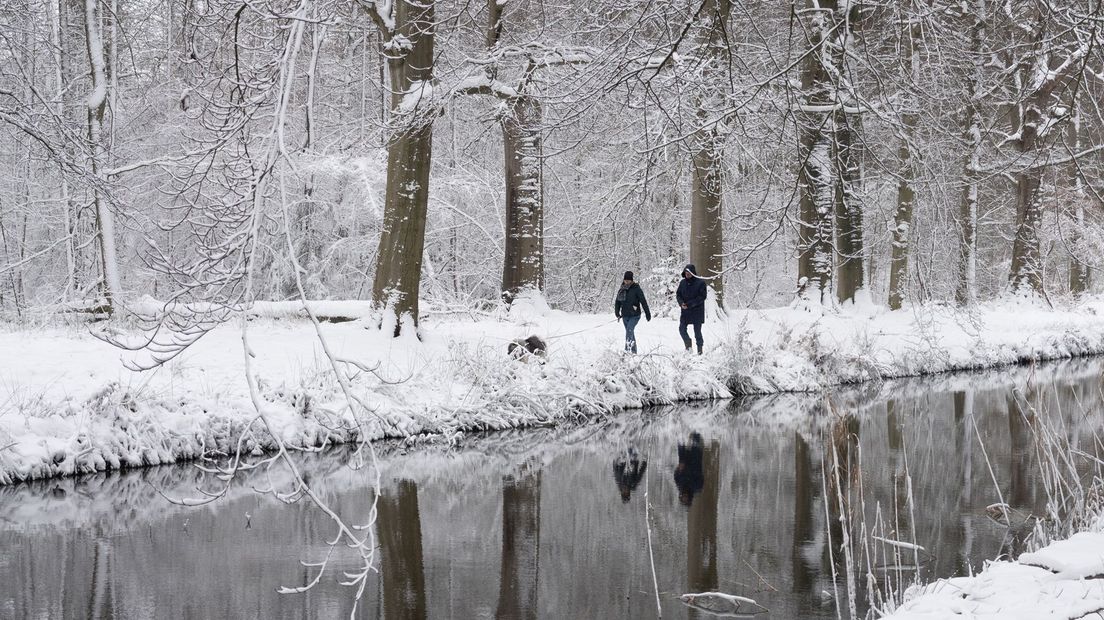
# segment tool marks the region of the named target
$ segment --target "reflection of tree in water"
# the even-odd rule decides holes
[[[395,489],[383,489],[378,500],[378,529],[381,548],[384,617],[390,619],[425,618],[427,614],[421,528],[418,504],[418,492],[416,483],[409,480],[401,480]]]
[[[794,432],[795,473],[794,480],[794,525],[791,549],[792,577],[794,593],[801,594],[799,608],[802,613],[810,611],[819,562],[810,559],[806,550],[815,546],[817,515],[814,509],[821,487],[819,476],[810,455],[810,447],[800,432]]]
[[[836,418],[827,434],[830,443],[826,455],[828,462],[826,470],[828,490],[827,495],[831,539],[838,549],[843,540],[845,522],[848,527],[854,522],[853,505],[853,491],[857,490],[859,478],[861,474],[858,448],[860,425],[858,418],[850,413]],[[837,561],[841,555],[836,553]]]
[[[98,535],[94,544],[94,557],[88,613],[87,618],[112,618],[116,616],[113,599],[113,572],[114,556],[111,550],[111,544],[104,536]]]
[[[825,458],[826,498],[829,541],[836,572],[845,578],[847,598],[853,612],[857,604],[858,594],[855,570],[859,542],[852,527],[855,523],[855,493],[861,492],[859,452],[858,448],[860,425],[858,418],[850,411],[845,414],[836,416],[825,436],[828,442]]]
[[[687,508],[687,593],[714,591],[718,588],[717,546],[717,521],[720,469],[720,446],[715,440],[705,444],[699,434],[691,433],[688,444],[679,444],[678,449],[679,462],[675,474],[675,480],[679,490],[679,502]],[[697,610],[690,609],[690,618],[697,617]]]
[[[1006,397],[1010,444],[1009,474],[1010,490],[1006,501],[1011,509],[1006,517],[1009,528],[1008,535],[1000,551],[1014,558],[1025,550],[1025,544],[1033,528],[1035,503],[1033,499],[1031,473],[1035,471],[1034,462],[1034,438],[1036,422],[1035,405],[1038,395],[1034,388],[1029,388],[1026,394],[1015,390]]]
[[[956,554],[955,576],[967,575],[971,572],[970,559],[973,553],[974,534],[971,510],[971,502],[973,498],[973,454],[975,443],[974,392],[958,391],[953,394],[955,431],[955,454],[959,456],[957,471],[957,478],[962,481],[962,488],[955,506],[957,522],[949,528],[949,542]]]
[[[537,469],[524,468],[518,475],[505,475],[502,480],[502,545],[500,575],[500,587],[495,618],[506,620],[537,618],[538,612],[541,472]]]

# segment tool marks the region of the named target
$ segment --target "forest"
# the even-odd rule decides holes
[[[663,295],[685,262],[696,264],[720,308],[814,305],[952,303],[963,307],[1012,294],[1051,304],[1089,292],[1104,249],[1104,63],[1101,3],[1089,0],[961,0],[744,2],[737,0],[622,1],[590,0],[392,0],[261,2],[250,0],[6,0],[0,7],[0,157],[7,172],[0,180],[0,310],[12,318],[43,309],[113,312],[149,295],[183,323],[197,322],[195,301],[209,313],[262,299],[364,299],[400,317],[495,307],[536,290],[556,309],[590,312],[608,305],[622,270],[635,269],[647,290]]]

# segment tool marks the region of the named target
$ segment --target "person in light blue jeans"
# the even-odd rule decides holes
[[[637,343],[634,330],[643,314],[649,322],[651,318],[650,309],[643,291],[634,281],[634,275],[631,270],[624,273],[623,283],[618,291],[615,301],[615,316],[622,321],[626,334],[625,351],[637,354]]]

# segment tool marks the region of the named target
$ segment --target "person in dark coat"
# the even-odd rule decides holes
[[[706,282],[697,276],[696,267],[692,264],[688,264],[682,272],[682,279],[676,291],[676,299],[681,309],[679,332],[687,351],[691,351],[692,342],[688,333],[688,326],[693,325],[698,355],[702,354],[703,348],[702,325],[705,319],[705,303],[707,295],[707,287]]]
[[[692,504],[694,496],[704,489],[703,446],[703,439],[699,433],[693,432],[689,436],[689,440],[687,444],[680,443],[677,448],[679,462],[674,473],[674,479],[679,492],[679,503],[688,507]]]
[[[626,271],[623,278],[623,283],[616,296],[614,309],[616,317],[624,323],[626,337],[625,350],[637,354],[637,345],[634,330],[639,321],[642,313],[650,322],[651,315],[648,303],[642,290],[634,280],[634,275],[632,271]]]

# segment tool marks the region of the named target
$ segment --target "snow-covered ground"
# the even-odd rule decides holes
[[[906,596],[906,601],[895,613],[885,616],[886,620],[931,620],[957,617],[968,618],[999,618],[1003,620],[1075,620],[1104,617],[1104,532],[1082,532],[1033,552],[1022,554],[1016,562],[1002,561],[990,563],[979,575],[944,580],[912,589]]]
[[[828,385],[1104,353],[1104,300],[1059,311],[1009,303],[982,306],[967,315],[939,305],[900,311],[827,312],[793,308],[734,311],[705,325],[706,355],[686,355],[673,318],[661,317],[639,324],[640,355],[621,354],[623,331],[610,315],[567,314],[535,304],[518,308],[510,317],[462,313],[430,317],[421,324],[419,340],[410,330],[397,340],[370,319],[320,325],[335,358],[346,376],[357,406],[350,409],[312,326],[292,304],[260,304],[246,326],[266,424],[291,447],[430,433],[453,437],[464,431],[513,428],[602,415],[621,408],[749,393],[817,390]],[[0,483],[193,458],[211,450],[230,451],[244,431],[246,450],[275,447],[249,396],[240,321],[234,320],[213,330],[174,360],[150,371],[127,369],[149,358],[146,352],[126,352],[90,335],[85,326],[16,328],[0,336]],[[547,363],[526,363],[507,356],[509,341],[535,334],[549,341]],[[369,317],[368,305],[358,302],[320,302],[313,307],[324,314]],[[126,336],[118,325],[108,324],[116,337]]]

